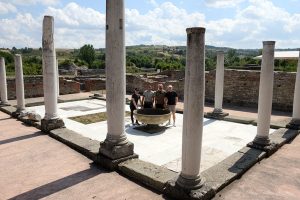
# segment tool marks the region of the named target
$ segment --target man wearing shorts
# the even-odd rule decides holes
[[[178,96],[176,92],[174,91],[173,90],[173,86],[171,85],[169,85],[167,89],[167,91],[165,95],[165,100],[169,110],[171,111],[173,119],[173,125],[175,128],[175,121],[176,119],[175,115],[176,111],[176,105],[178,101]],[[168,125],[170,125],[171,121],[170,123],[171,118],[170,117]]]
[[[154,91],[152,91],[152,87],[153,86],[149,85],[148,89],[144,91],[143,95],[141,100],[143,108],[153,108],[154,95]]]
[[[155,93],[154,100],[155,104],[155,108],[158,109],[164,109],[165,107],[165,95],[166,93],[164,89],[163,91],[163,85],[161,84],[158,85],[158,89]]]

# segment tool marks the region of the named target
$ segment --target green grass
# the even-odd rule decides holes
[[[98,113],[81,116],[71,117],[69,119],[73,120],[86,125],[86,124],[90,124],[100,122],[105,121],[107,120],[107,116],[106,112],[100,112],[102,113]],[[125,113],[125,117],[130,116],[130,112],[126,111]]]

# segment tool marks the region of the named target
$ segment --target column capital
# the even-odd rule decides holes
[[[187,28],[186,30],[187,34],[198,34],[196,33],[201,34],[205,33],[206,29],[202,27],[190,27],[192,28]]]

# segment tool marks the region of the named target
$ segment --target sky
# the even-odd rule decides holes
[[[141,44],[152,45],[186,45],[186,27],[206,27],[206,32],[205,36],[207,45],[247,49],[256,48],[262,48],[262,41],[271,40],[276,41],[276,48],[300,48],[300,0],[186,0],[125,0],[126,45],[137,45]],[[79,48],[85,44],[91,44],[96,48],[105,48],[105,0],[0,0],[0,47],[13,48],[30,47],[34,48],[41,47],[43,15],[49,15],[54,16],[55,26],[55,47],[60,48]]]

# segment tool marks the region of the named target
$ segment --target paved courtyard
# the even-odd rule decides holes
[[[116,172],[109,172],[95,165],[92,161],[63,144],[42,133],[36,128],[27,126],[5,114],[0,111],[0,200],[13,199],[27,200],[44,199],[63,200],[72,199],[77,200],[90,199],[109,200],[113,199],[120,200],[128,199],[137,200],[152,200],[164,199],[162,196],[131,181],[121,176]]]
[[[176,127],[170,126],[164,131],[159,133],[151,134],[136,130],[131,124],[131,120],[128,116],[125,120],[126,124],[126,132],[129,140],[133,142],[135,146],[135,152],[139,155],[141,160],[147,161],[162,166],[164,166],[174,171],[180,172],[181,166],[181,152],[182,128],[183,114],[176,114],[177,118]],[[210,119],[204,119],[204,129],[202,154],[201,171],[202,171],[216,164],[243,147],[255,137],[256,133],[256,127],[251,125],[247,125],[223,121],[219,121]],[[59,114],[65,122],[67,128],[92,139],[103,141],[106,136],[107,130],[106,121],[85,125],[81,123],[68,119],[70,117],[86,115],[106,111],[106,102],[101,100],[97,100],[87,100],[64,103],[59,103]],[[44,115],[44,106],[29,107],[28,110],[35,111],[43,117]],[[129,112],[129,105],[125,107]]]

